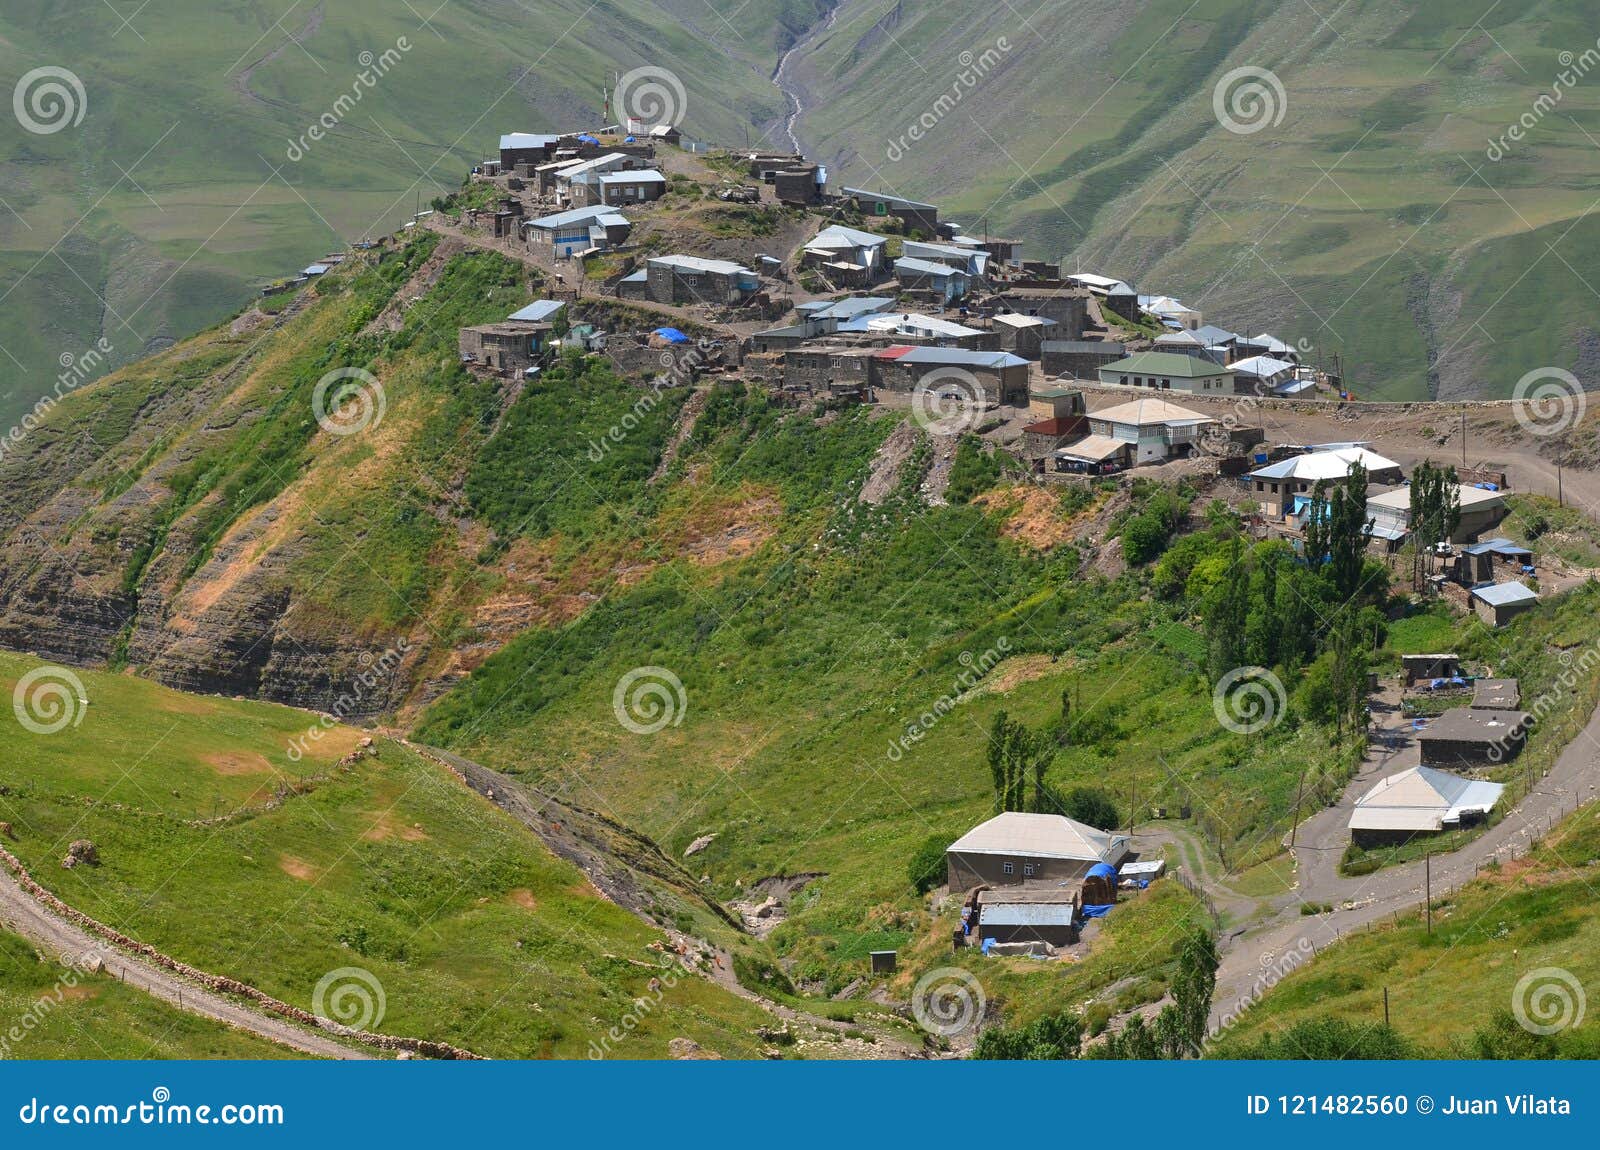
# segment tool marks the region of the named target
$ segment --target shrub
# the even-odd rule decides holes
[[[918,893],[925,893],[942,884],[947,877],[946,850],[953,838],[946,836],[929,836],[913,855],[908,866],[908,877],[911,884]]]

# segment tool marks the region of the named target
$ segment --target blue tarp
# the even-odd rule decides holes
[[[1088,905],[1081,907],[1081,915],[1085,918],[1095,918],[1102,917],[1110,913],[1115,908],[1114,905],[1098,905],[1092,906]]]
[[[1115,878],[1117,874],[1116,869],[1107,863],[1101,862],[1093,865],[1088,871],[1086,877],[1108,877]]]
[[[670,327],[662,327],[654,330],[652,334],[670,343],[679,344],[691,342],[689,337],[678,329]]]
[[[599,144],[600,142],[597,137],[589,134],[581,134],[576,138],[581,142],[591,144]]]

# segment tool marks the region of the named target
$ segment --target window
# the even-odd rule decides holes
[[[1005,875],[1012,875],[1014,872],[1014,865],[1012,861],[1007,861],[1002,864],[1002,870]]]
[[[1023,872],[1025,877],[1033,877],[1036,873],[1037,868],[1035,864],[1024,864]]]

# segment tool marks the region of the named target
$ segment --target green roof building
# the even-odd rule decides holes
[[[1179,391],[1195,394],[1231,394],[1234,389],[1228,369],[1200,357],[1174,353],[1156,352],[1140,352],[1098,368],[1100,383],[1164,391]]]

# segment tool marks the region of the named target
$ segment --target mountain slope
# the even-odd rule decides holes
[[[1595,351],[1593,263],[1600,227],[1590,215],[1600,194],[1600,86],[1585,78],[1597,9],[1592,0],[1558,0],[1490,10],[1415,2],[1340,4],[1324,18],[1298,0],[1159,0],[1133,5],[1081,0],[976,9],[903,0],[847,0],[835,25],[793,66],[810,110],[799,125],[805,140],[833,160],[838,182],[879,185],[938,202],[969,227],[1026,239],[1029,255],[1129,278],[1139,289],[1174,293],[1224,327],[1306,341],[1325,364],[1338,354],[1350,382],[1364,398],[1507,396],[1526,370],[1553,365],[1592,375]],[[1270,69],[1280,90],[1240,91],[1239,68]],[[1521,144],[1503,137],[1526,112],[1532,125]],[[1227,130],[1213,102],[1221,86],[1224,110],[1243,131]]]
[[[377,0],[164,0],[128,18],[99,0],[17,0],[0,11],[0,78],[7,93],[37,67],[68,69],[83,89],[52,107],[47,76],[29,83],[23,94],[37,94],[36,124],[58,130],[36,135],[8,112],[0,121],[0,427],[7,427],[53,389],[63,363],[81,361],[98,371],[137,359],[228,315],[266,282],[293,272],[332,247],[391,229],[418,204],[455,189],[469,165],[493,153],[501,132],[596,124],[602,116],[601,84],[638,67],[666,68],[680,79],[683,97],[669,96],[690,136],[731,141],[776,112],[782,101],[768,80],[782,46],[817,17],[817,0],[632,0],[625,4],[551,0],[534,5],[496,0],[407,5]],[[89,355],[102,337],[110,350]]]

